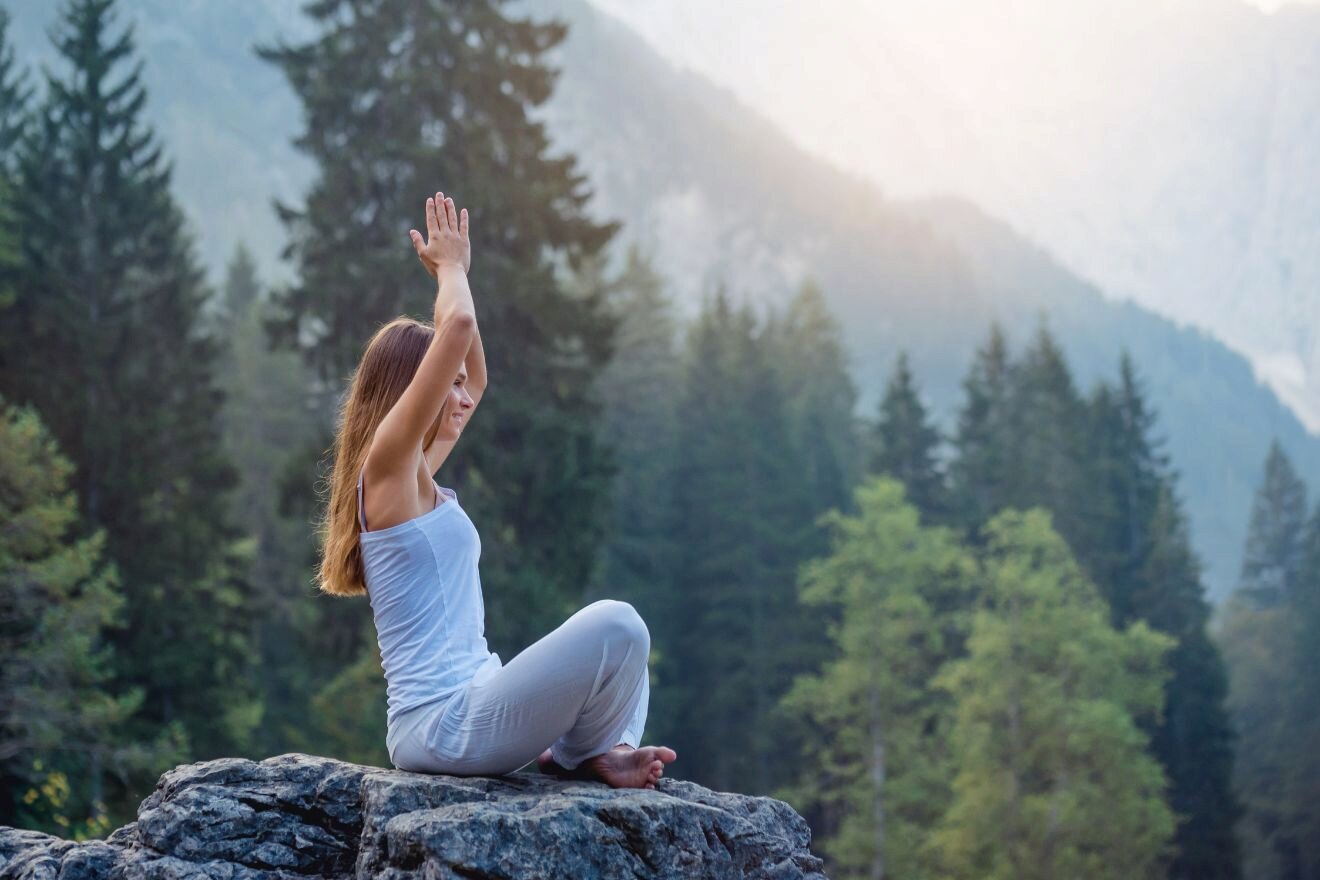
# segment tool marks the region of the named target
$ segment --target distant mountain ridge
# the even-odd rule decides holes
[[[709,286],[725,279],[734,291],[761,302],[785,300],[805,275],[817,279],[842,326],[862,395],[861,411],[871,417],[898,348],[907,348],[918,380],[944,426],[949,428],[961,399],[960,383],[992,320],[999,320],[1019,349],[1043,315],[1062,343],[1083,393],[1099,378],[1115,379],[1121,347],[1130,349],[1159,416],[1158,428],[1179,471],[1211,597],[1221,599],[1236,582],[1250,504],[1271,437],[1276,436],[1312,485],[1320,484],[1320,443],[1255,376],[1248,362],[1199,330],[1178,326],[1130,302],[1113,302],[1009,227],[960,198],[887,201],[874,184],[805,153],[726,90],[663,59],[626,26],[583,0],[524,0],[513,8],[569,21],[571,35],[553,54],[562,72],[554,97],[542,110],[557,147],[577,155],[597,193],[592,205],[598,215],[624,221],[623,239],[637,238],[651,247],[673,293],[690,312]]]
[[[962,200],[886,201],[873,185],[800,151],[769,123],[699,76],[676,70],[622,24],[578,0],[526,0],[505,8],[569,20],[570,38],[551,57],[563,70],[553,99],[541,110],[557,148],[576,152],[595,192],[594,213],[626,222],[618,244],[637,238],[647,244],[686,314],[719,281],[758,302],[784,301],[805,275],[816,278],[844,328],[865,415],[870,416],[897,349],[906,348],[924,390],[947,427],[960,399],[959,383],[992,318],[1000,319],[1017,345],[1033,331],[1042,310],[1064,345],[1081,388],[1116,373],[1120,346],[1128,345],[1147,384],[1176,465],[1212,596],[1220,599],[1235,582],[1249,505],[1271,437],[1277,436],[1304,476],[1320,485],[1320,443],[1254,378],[1248,362],[1197,331],[1182,329],[1133,305],[1113,304],[1005,225]],[[300,126],[300,108],[277,73],[250,54],[251,43],[283,33],[293,40],[307,32],[294,1],[232,0],[221,13],[204,1],[139,0],[131,9],[147,61],[148,113],[176,163],[175,190],[199,233],[199,248],[214,280],[239,239],[249,242],[265,279],[287,277],[289,269],[276,261],[284,236],[269,204],[273,196],[298,203],[314,171],[289,145]],[[14,9],[20,61],[50,57],[42,32],[53,12],[29,7]]]
[[[628,0],[592,0],[593,5],[615,12],[666,57],[730,88],[751,106],[761,109],[807,150],[867,176],[900,197],[958,193],[1012,224],[1113,298],[1130,299],[1177,321],[1206,329],[1251,359],[1257,372],[1320,435],[1320,249],[1315,247],[1320,198],[1320,5],[1287,3],[1270,15],[1240,0],[1020,0],[1010,8],[951,0],[838,0],[827,17],[808,4],[781,4],[766,10],[754,0],[725,0],[716,11],[698,0],[639,5]],[[779,60],[754,66],[748,56]]]

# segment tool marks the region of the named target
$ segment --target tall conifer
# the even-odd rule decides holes
[[[849,371],[848,355],[842,344],[840,324],[830,312],[819,284],[809,279],[804,281],[781,316],[775,315],[767,330],[769,340],[777,346],[774,363],[781,382],[795,458],[808,490],[803,504],[813,514],[833,508],[848,509],[853,502],[852,491],[862,468],[858,428],[854,414],[858,393]],[[823,530],[812,537],[812,553],[825,551],[828,539]]]
[[[1265,463],[1264,479],[1254,499],[1239,585],[1244,594],[1263,606],[1277,605],[1289,600],[1297,591],[1303,563],[1303,540],[1306,515],[1306,488],[1276,440],[1272,444]]]
[[[137,688],[116,694],[108,689],[113,657],[104,632],[119,623],[125,599],[116,591],[116,573],[104,559],[105,532],[76,537],[77,501],[66,489],[73,466],[61,453],[33,410],[0,405],[0,605],[0,745],[0,825],[35,827],[57,834],[104,833],[109,824],[104,799],[115,799],[100,777],[113,769],[126,777],[157,761],[173,758],[167,743],[127,742],[121,725],[140,707],[143,693]]]
[[[805,530],[813,527],[792,501],[801,496],[801,473],[793,461],[780,388],[754,315],[745,306],[735,311],[721,288],[690,329],[686,347],[678,458],[674,476],[680,556],[675,575],[673,651],[661,676],[663,696],[653,704],[658,728],[688,762],[686,773],[703,784],[727,790],[764,793],[784,781],[788,772],[773,718],[779,698],[804,663],[789,649],[791,631],[796,627],[794,575]]]
[[[927,523],[946,522],[950,513],[944,476],[938,459],[938,448],[942,441],[939,431],[930,421],[926,408],[922,403],[905,353],[900,351],[880,405],[880,413],[871,442],[868,470],[870,474],[889,474],[905,485],[909,502],[919,509]]]
[[[1012,367],[1005,337],[999,325],[993,323],[986,342],[976,352],[973,363],[963,381],[964,401],[959,413],[954,443],[957,455],[950,465],[950,477],[953,505],[961,525],[970,530],[978,528],[999,510],[1010,503],[1018,465],[1011,416]]]
[[[1165,688],[1164,712],[1143,722],[1153,753],[1169,778],[1168,803],[1182,819],[1175,836],[1176,854],[1168,869],[1170,878],[1237,878],[1240,874],[1238,848],[1232,830],[1240,811],[1232,789],[1233,735],[1226,707],[1227,675],[1220,653],[1207,633],[1210,611],[1182,505],[1176,494],[1176,474],[1156,432],[1157,415],[1149,404],[1133,361],[1125,351],[1120,357],[1118,385],[1099,384],[1090,397],[1085,417],[1087,428],[1081,446],[1083,487],[1071,506],[1085,515],[1073,521],[1078,533],[1071,540],[1076,557],[1109,604],[1113,625],[1121,628],[1139,620],[1178,640],[1167,658],[1171,676]]]
[[[77,469],[72,482],[86,528],[103,528],[127,598],[126,627],[116,635],[120,677],[146,687],[141,720],[153,732],[171,721],[181,723],[201,755],[240,749],[257,707],[242,686],[248,659],[241,560],[227,519],[227,494],[235,473],[221,450],[218,418],[222,397],[212,378],[218,345],[201,331],[199,316],[206,293],[181,212],[169,194],[170,169],[152,132],[139,121],[146,99],[130,26],[114,34],[114,0],[70,0],[52,37],[66,73],[47,76],[47,92],[32,134],[19,146],[15,198],[23,261],[14,306],[4,319],[2,390],[17,401],[34,404]]]

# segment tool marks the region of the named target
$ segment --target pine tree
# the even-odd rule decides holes
[[[656,736],[691,758],[684,773],[710,787],[763,793],[781,782],[788,768],[782,761],[773,715],[778,700],[804,662],[791,651],[795,601],[794,578],[802,532],[812,527],[791,500],[801,496],[800,474],[791,456],[781,390],[769,362],[769,350],[748,307],[735,311],[721,288],[688,331],[674,489],[681,554],[674,574],[673,631],[663,639],[673,650],[658,673],[660,690],[652,695]]]
[[[114,0],[70,0],[52,37],[67,69],[64,78],[48,73],[46,95],[34,128],[18,150],[15,206],[21,233],[22,272],[15,285],[16,302],[4,320],[0,390],[21,403],[34,404],[77,469],[72,482],[86,529],[105,529],[107,554],[116,563],[126,597],[126,627],[115,634],[119,680],[144,685],[143,737],[178,719],[202,756],[240,749],[256,708],[243,686],[248,658],[242,550],[227,522],[227,490],[236,475],[219,447],[218,413],[223,401],[212,380],[218,345],[201,332],[199,316],[206,294],[181,213],[169,194],[170,170],[152,133],[139,122],[146,99],[130,27],[112,37]]]
[[[767,328],[767,339],[775,348],[774,362],[784,395],[791,441],[808,489],[804,501],[813,516],[828,509],[847,509],[853,500],[852,491],[862,470],[858,427],[854,415],[858,393],[849,371],[848,357],[843,346],[839,322],[829,311],[821,288],[810,279],[803,282],[781,318],[773,314]],[[820,531],[811,544],[810,555],[816,555],[826,548],[826,536]]]
[[[912,878],[935,876],[921,845],[948,805],[950,774],[947,735],[951,717],[951,699],[931,684],[941,665],[963,654],[968,605],[977,576],[974,561],[947,529],[922,527],[917,510],[905,500],[903,486],[890,477],[871,477],[857,489],[857,516],[832,511],[823,517],[831,530],[832,552],[802,565],[799,584],[803,604],[838,606],[838,623],[829,630],[837,655],[816,674],[800,676],[782,701],[786,714],[814,729],[798,766],[798,781],[776,794],[807,813],[820,811],[827,835],[817,825],[815,848],[831,859],[830,876],[886,876]]]
[[[12,161],[16,147],[27,131],[29,121],[28,116],[32,90],[28,84],[25,72],[17,69],[15,53],[9,39],[8,32],[11,16],[7,9],[0,7],[0,163],[7,178],[12,171]]]
[[[1010,504],[1020,462],[1016,455],[1010,401],[1013,373],[1005,338],[999,324],[992,324],[987,342],[977,351],[973,364],[963,382],[965,401],[959,413],[954,445],[957,453],[950,465],[950,478],[954,509],[958,512],[963,526],[969,530],[977,529],[1003,507]]]
[[[1226,607],[1220,639],[1232,673],[1231,704],[1240,742],[1235,780],[1247,811],[1240,826],[1248,876],[1270,880],[1290,880],[1314,876],[1320,868],[1320,759],[1314,745],[1320,732],[1320,688],[1316,676],[1320,663],[1315,626],[1320,623],[1320,504],[1309,520],[1305,517],[1307,489],[1276,442],[1267,456],[1264,480],[1255,497],[1240,585]]]
[[[1027,348],[1015,370],[1011,386],[1010,413],[1015,478],[1008,488],[1009,505],[1021,509],[1040,506],[1052,511],[1056,530],[1073,549],[1087,544],[1089,528],[1087,512],[1079,500],[1084,498],[1084,448],[1086,409],[1077,392],[1061,348],[1042,320],[1032,344]]]
[[[301,746],[317,752],[329,751],[323,741],[290,738],[290,731],[305,731],[311,693],[320,683],[313,672],[322,666],[309,648],[321,619],[309,601],[313,591],[308,561],[314,551],[312,530],[303,517],[285,515],[279,511],[277,485],[293,454],[312,443],[321,430],[310,404],[311,372],[296,352],[272,348],[264,328],[268,309],[267,295],[249,251],[241,242],[229,263],[215,319],[218,336],[228,341],[217,375],[225,394],[223,436],[227,453],[238,466],[240,476],[233,500],[234,519],[253,546],[253,561],[249,576],[254,588],[251,606],[252,641],[259,657],[258,685],[265,708],[253,747],[258,754],[277,754]]]
[[[1302,566],[1303,538],[1306,515],[1305,486],[1276,440],[1272,444],[1266,460],[1264,481],[1256,494],[1251,515],[1239,586],[1245,595],[1264,607],[1289,601],[1297,590]]]
[[[1149,720],[1144,728],[1151,736],[1151,753],[1159,760],[1169,781],[1168,802],[1180,820],[1175,839],[1176,855],[1166,875],[1174,880],[1234,880],[1242,876],[1240,851],[1233,829],[1242,812],[1232,786],[1235,739],[1227,707],[1228,679],[1222,655],[1208,635],[1210,612],[1182,506],[1175,496],[1170,475],[1161,489],[1146,530],[1147,551],[1135,576],[1130,618],[1114,623],[1119,627],[1140,620],[1178,641],[1166,661],[1172,675],[1165,689],[1165,704],[1159,720]]]
[[[116,590],[117,575],[102,557],[106,534],[101,530],[82,538],[71,535],[77,518],[77,500],[66,488],[73,466],[62,456],[34,410],[13,408],[0,401],[0,650],[6,661],[0,665],[0,792],[0,825],[32,827],[63,835],[104,833],[109,828],[102,774],[114,768],[125,780],[148,765],[173,758],[166,742],[140,746],[123,743],[122,724],[140,708],[141,690],[108,691],[112,654],[103,633],[120,623],[124,600]]]
[[[671,612],[667,607],[678,549],[675,537],[673,469],[676,449],[682,376],[677,321],[663,282],[650,257],[631,242],[619,277],[593,282],[608,285],[608,302],[619,323],[613,357],[596,379],[604,410],[601,434],[603,445],[611,450],[618,468],[613,486],[611,528],[600,557],[600,566],[586,599],[619,598],[634,604],[653,630],[653,655],[664,650],[657,637],[667,629],[660,617]]]
[[[13,202],[14,148],[28,130],[31,90],[26,81],[26,74],[16,68],[15,53],[8,37],[10,18],[9,11],[0,6],[0,339],[4,338],[5,310],[14,304],[15,298],[14,286],[19,264],[18,231]],[[6,360],[4,353],[0,351],[0,368],[4,367]]]
[[[988,524],[985,575],[988,593],[973,622],[967,658],[946,666],[938,680],[956,701],[951,753],[956,770],[952,802],[928,844],[942,869],[940,876],[1000,880],[1059,877],[1128,880],[1162,877],[1175,820],[1163,799],[1164,779],[1157,762],[1145,753],[1146,740],[1136,720],[1159,712],[1166,675],[1162,660],[1173,641],[1138,622],[1120,632],[1109,624],[1109,611],[1051,526],[1048,513],[1005,511]]]
[[[1107,599],[1116,625],[1123,626],[1135,617],[1133,590],[1137,589],[1138,572],[1150,549],[1149,527],[1169,472],[1169,461],[1154,434],[1155,414],[1150,410],[1129,354],[1124,350],[1120,360],[1120,382],[1116,388],[1102,382],[1097,385],[1089,401],[1085,452],[1088,474],[1087,507],[1089,511],[1087,537],[1076,549],[1079,560]]]
[[[258,55],[280,67],[304,106],[307,129],[294,143],[320,166],[320,175],[301,208],[279,205],[299,279],[274,297],[282,316],[274,322],[284,343],[299,347],[324,381],[336,389],[353,367],[371,328],[402,313],[429,319],[434,295],[412,249],[407,229],[418,225],[426,196],[440,189],[469,209],[474,247],[471,280],[492,383],[478,418],[467,428],[467,440],[446,464],[483,536],[483,574],[491,648],[507,657],[560,622],[580,604],[604,529],[612,472],[596,438],[600,406],[592,394],[592,379],[609,357],[613,327],[600,296],[576,299],[562,292],[555,267],[576,266],[606,245],[618,226],[593,222],[584,212],[588,197],[572,156],[548,156],[548,136],[530,112],[548,98],[554,81],[543,57],[566,36],[566,25],[507,17],[493,1],[439,2],[321,0],[304,6],[320,33],[305,44],[262,47]],[[313,473],[304,480],[310,495]]]
[[[1320,630],[1320,501],[1317,502],[1307,525],[1303,545],[1302,575],[1298,582],[1293,601],[1291,669],[1293,686],[1290,690],[1290,770],[1285,798],[1290,807],[1289,823],[1295,845],[1297,876],[1314,877],[1320,874],[1320,751],[1314,745],[1320,741],[1320,640],[1315,636]]]
[[[1232,830],[1240,811],[1232,789],[1233,734],[1226,707],[1227,676],[1221,656],[1207,633],[1210,612],[1182,506],[1175,493],[1176,476],[1155,432],[1156,419],[1131,359],[1125,351],[1121,357],[1117,387],[1101,383],[1092,393],[1087,410],[1082,473],[1086,488],[1068,506],[1086,515],[1073,521],[1079,532],[1070,542],[1079,563],[1110,606],[1112,623],[1121,629],[1138,620],[1178,640],[1167,661],[1171,674],[1162,715],[1148,720],[1143,728],[1151,739],[1152,754],[1159,760],[1169,780],[1168,803],[1180,817],[1176,838],[1177,854],[1169,869],[1170,878],[1235,878],[1240,876],[1240,856]]]
[[[880,405],[879,417],[872,439],[868,471],[872,474],[888,474],[899,480],[906,488],[908,497],[929,523],[947,522],[950,513],[945,482],[938,458],[938,448],[942,441],[940,433],[930,421],[926,408],[922,403],[904,351],[900,352]]]

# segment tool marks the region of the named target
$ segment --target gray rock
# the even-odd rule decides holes
[[[0,880],[107,878],[130,880],[184,880],[188,878],[434,878],[825,878],[821,860],[809,852],[810,830],[805,820],[781,800],[712,791],[689,781],[662,778],[656,790],[613,789],[602,783],[564,780],[530,771],[499,777],[456,777],[387,770],[299,754],[289,754],[260,761],[223,759],[181,766],[164,774],[139,808],[137,821],[115,831],[105,840],[78,843],[31,831],[0,827]]]

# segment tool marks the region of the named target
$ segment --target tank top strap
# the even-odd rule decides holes
[[[364,495],[364,469],[360,471],[357,486],[358,514],[359,523],[362,531],[368,531],[365,514]],[[442,488],[433,478],[432,482],[435,489],[435,502],[433,505],[433,510],[440,505],[441,501]],[[456,497],[450,492],[448,494],[450,498]]]
[[[360,526],[362,531],[368,531],[366,522],[363,496],[364,488],[363,480],[365,467],[359,474],[357,486],[358,510]]]

